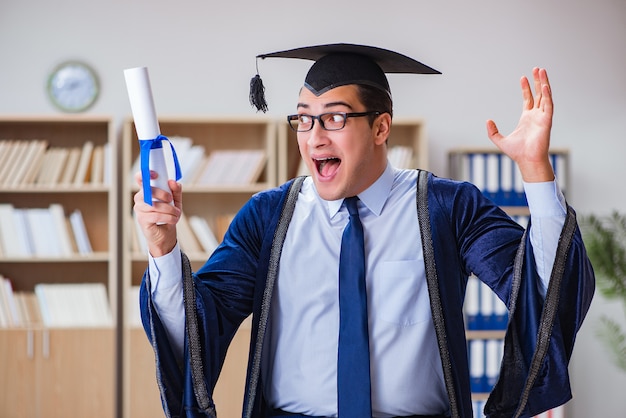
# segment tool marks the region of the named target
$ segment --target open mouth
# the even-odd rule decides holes
[[[322,177],[329,177],[336,173],[341,163],[341,159],[333,157],[327,157],[329,158],[314,159],[315,164],[318,172]]]

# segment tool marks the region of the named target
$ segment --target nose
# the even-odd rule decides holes
[[[326,145],[329,141],[327,133],[328,131],[324,130],[321,126],[320,122],[318,120],[313,126],[311,130],[300,134],[308,135],[307,141],[307,145],[311,148],[317,148]]]

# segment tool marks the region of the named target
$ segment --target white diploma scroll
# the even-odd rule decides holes
[[[147,67],[138,67],[124,70],[127,89],[137,135],[139,140],[152,140],[157,138],[161,134],[154,104],[148,71]],[[155,171],[159,176],[155,179],[148,179],[142,178],[142,182],[150,181],[151,186],[169,191],[168,180],[168,175],[162,146],[161,148],[150,149],[149,166],[151,171]]]

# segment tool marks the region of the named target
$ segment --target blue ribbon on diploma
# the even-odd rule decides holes
[[[149,167],[150,153],[152,149],[158,149],[163,147],[162,141],[167,141],[170,145],[174,161],[176,182],[182,178],[181,171],[176,152],[173,145],[169,139],[163,135],[159,135],[156,139],[139,140],[140,146],[140,157],[142,181],[144,196],[144,202],[152,206],[152,197],[150,179],[150,169]]]

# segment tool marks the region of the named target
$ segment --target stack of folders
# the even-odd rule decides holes
[[[502,358],[504,341],[501,339],[471,339],[468,345],[470,364],[470,382],[472,392],[479,393],[490,393],[498,379],[500,366]]]
[[[488,286],[473,275],[468,278],[464,308],[465,313],[466,327],[469,330],[505,330],[508,322],[508,310],[506,306]]]
[[[462,153],[454,155],[452,163],[458,179],[471,182],[475,185],[488,197],[501,206],[527,206],[522,177],[518,168],[508,156],[498,153],[473,153]],[[564,154],[551,152],[550,157],[561,190],[566,191],[566,158]]]

